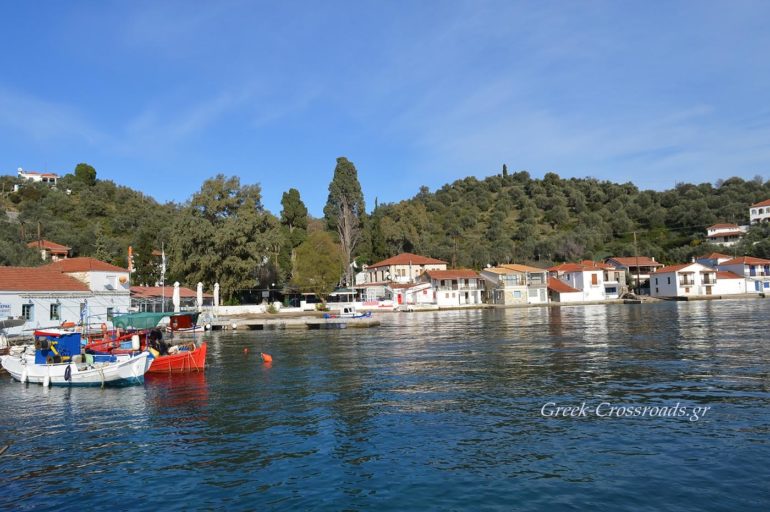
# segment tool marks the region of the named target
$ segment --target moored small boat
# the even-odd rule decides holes
[[[86,351],[95,354],[130,355],[151,348],[155,348],[153,364],[147,372],[152,373],[183,373],[203,371],[205,367],[205,362],[207,351],[207,346],[205,342],[197,346],[194,342],[167,347],[168,352],[161,355],[156,352],[162,348],[157,344],[153,347],[148,347],[148,339],[150,331],[139,331],[132,333],[126,334],[121,337],[91,340],[85,347]],[[156,335],[162,337],[160,331],[156,329]]]
[[[44,385],[67,386],[126,386],[144,383],[144,376],[154,360],[148,350],[134,355],[102,355],[80,354],[80,334],[66,331],[52,330],[50,331],[36,331],[34,351],[26,350],[20,354],[2,356],[2,366],[14,379],[23,383],[30,382]]]

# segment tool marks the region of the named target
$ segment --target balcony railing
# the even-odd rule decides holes
[[[694,286],[695,284],[693,279],[680,279],[679,281],[679,285],[682,286]]]

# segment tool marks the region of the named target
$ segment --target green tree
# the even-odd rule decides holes
[[[220,175],[205,181],[201,188],[178,216],[169,245],[169,276],[190,285],[200,282],[210,285],[219,281],[223,300],[230,302],[236,300],[239,290],[254,287],[259,270],[276,259],[283,240],[277,219],[263,210],[261,202],[261,193],[258,185],[241,186],[238,177],[227,178]]]
[[[297,259],[295,271],[292,282],[298,289],[313,293],[325,302],[326,298],[334,289],[342,274],[343,262],[343,256],[339,247],[334,241],[328,232],[322,231],[315,231],[310,234],[305,242],[300,245],[297,250]]]
[[[96,181],[97,173],[94,167],[86,163],[80,163],[76,165],[74,172],[75,178],[87,186],[91,187],[95,185]]]
[[[300,198],[300,194],[297,189],[291,188],[288,192],[283,193],[281,201],[282,209],[280,222],[284,233],[285,242],[282,246],[279,262],[283,275],[290,277],[293,272],[294,265],[296,261],[296,248],[307,239],[308,216],[308,212],[306,207]]]
[[[352,283],[352,269],[350,265],[353,259],[353,254],[361,236],[361,228],[365,215],[365,205],[363,195],[354,164],[344,157],[338,157],[333,178],[329,186],[329,193],[324,212],[327,228],[337,232],[341,245],[347,283]]]
[[[153,286],[156,282],[160,281],[160,269],[158,264],[158,260],[153,254],[155,242],[155,236],[148,230],[143,230],[139,235],[133,249],[133,254],[134,274],[132,278],[133,283],[138,285]]]

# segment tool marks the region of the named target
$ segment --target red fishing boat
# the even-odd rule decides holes
[[[203,371],[205,367],[205,362],[208,345],[204,342],[199,345],[193,342],[169,346],[169,354],[160,355],[150,346],[151,351],[155,357],[147,373],[182,373]],[[91,339],[85,347],[86,352],[95,353],[128,354],[147,349],[148,331],[144,330],[113,337],[107,336],[101,339]]]

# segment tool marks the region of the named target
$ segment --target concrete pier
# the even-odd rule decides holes
[[[331,318],[327,319],[314,317],[301,317],[299,318],[277,318],[273,319],[257,318],[221,319],[211,322],[211,330],[267,330],[290,329],[334,329],[357,328],[369,328],[379,326],[381,321],[370,318],[353,319],[349,318]]]

